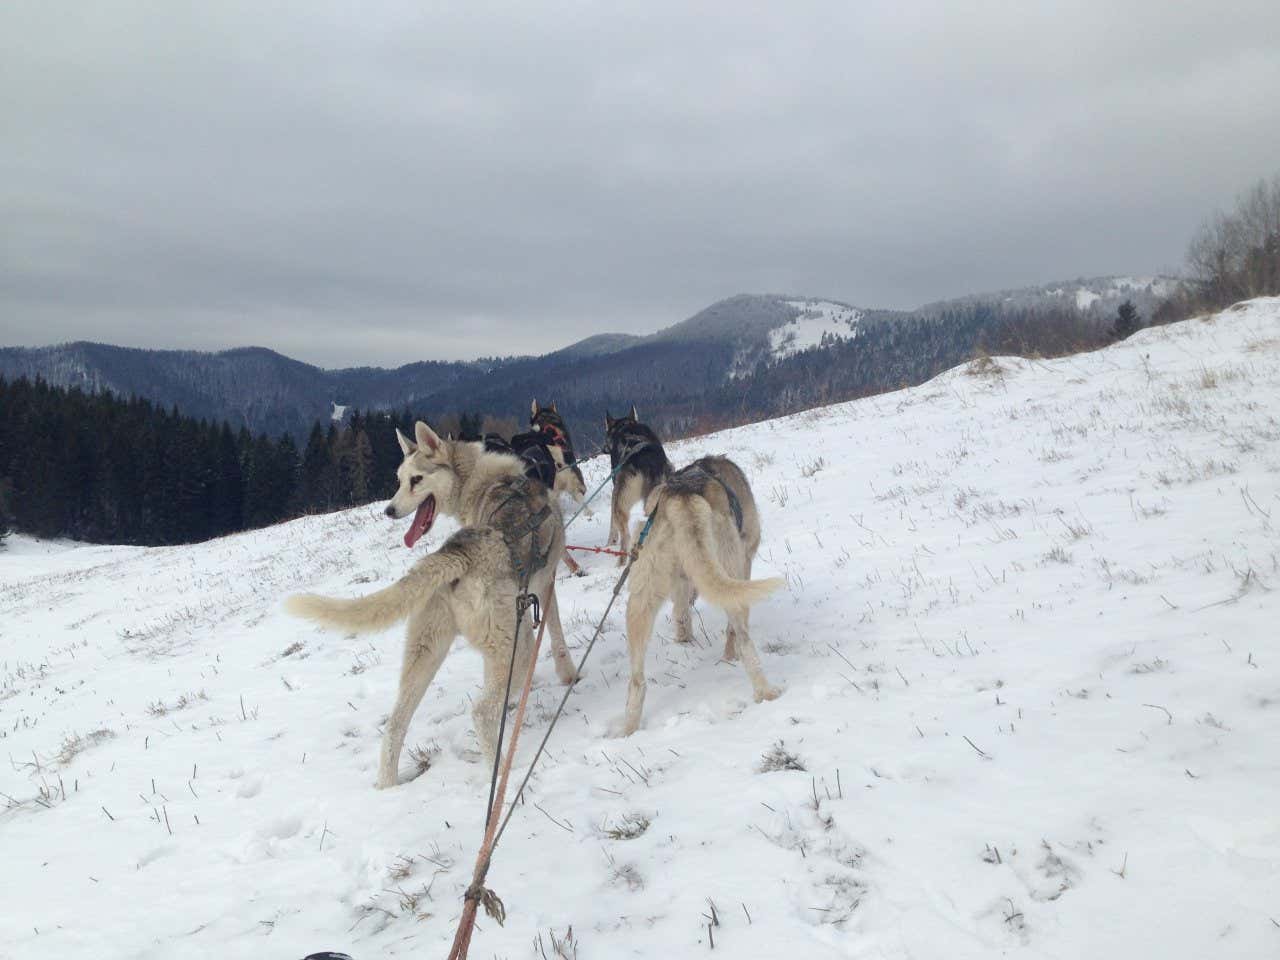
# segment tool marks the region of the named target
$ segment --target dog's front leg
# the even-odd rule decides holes
[[[521,621],[519,632],[519,645],[514,663],[510,660],[512,640],[510,630],[495,629],[488,636],[482,647],[484,664],[484,687],[472,710],[474,728],[488,769],[492,767],[498,747],[498,732],[507,684],[508,669],[512,669],[511,690],[513,696],[518,696],[528,670],[531,651],[531,630],[528,616]]]

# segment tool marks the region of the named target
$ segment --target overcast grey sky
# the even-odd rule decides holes
[[[1003,3],[634,3],[232,2],[7,0],[0,8],[0,345],[89,339],[130,345],[213,349],[257,343],[326,366],[546,351],[598,331],[654,331],[734,292],[790,292],[902,308],[961,293],[1103,273],[1146,273],[1178,267],[1194,226],[1258,177],[1280,170],[1280,3]]]

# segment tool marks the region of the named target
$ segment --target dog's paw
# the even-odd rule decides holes
[[[615,719],[606,726],[605,737],[609,739],[623,739],[632,735],[639,728],[639,723],[630,723],[626,717],[622,716]]]
[[[581,678],[575,667],[571,664],[564,665],[556,664],[556,671],[559,682],[563,685],[571,685],[576,683]]]
[[[774,700],[778,698],[782,692],[781,688],[771,685],[769,685],[756,692],[755,699],[757,703]]]
[[[484,749],[477,746],[475,740],[459,738],[450,743],[450,753],[459,760],[468,764],[478,764],[483,760],[485,753]]]

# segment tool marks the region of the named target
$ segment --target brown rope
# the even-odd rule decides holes
[[[479,906],[483,905],[488,915],[502,925],[505,920],[505,908],[500,898],[484,886],[491,860],[498,824],[497,814],[502,810],[509,777],[514,758],[547,620],[544,615],[538,627],[520,699],[512,723],[512,730],[493,803],[487,815],[487,825],[476,863],[471,884],[465,894],[462,916],[449,956],[449,960],[466,960]],[[547,608],[555,583],[553,566],[551,581],[543,601],[543,610]]]
[[[466,960],[479,906],[483,905],[488,915],[502,925],[505,920],[505,906],[495,893],[484,886],[495,845],[504,831],[525,788],[574,687],[571,683],[566,689],[518,789],[499,826],[497,813],[501,812],[525,710],[546,622],[545,615],[537,633],[528,671],[514,720],[511,738],[503,764],[494,802],[487,813],[486,830],[477,858],[472,881],[465,894],[463,911],[448,960]],[[661,502],[661,497],[646,522],[628,556],[628,560],[613,588],[612,594],[578,665],[579,673],[603,629],[604,622],[618,597],[651,530]],[[547,594],[547,601],[555,584],[553,568],[553,578]]]

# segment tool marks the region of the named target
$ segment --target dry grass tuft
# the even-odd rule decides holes
[[[759,772],[764,773],[780,771],[805,771],[806,767],[795,754],[787,750],[783,741],[779,740],[763,755],[759,768]]]
[[[649,828],[652,822],[651,818],[639,813],[629,813],[613,826],[606,826],[603,831],[608,838],[615,840],[631,840],[643,835]]]
[[[804,478],[811,478],[823,469],[827,465],[824,457],[818,457],[810,461],[801,464],[801,473]]]
[[[380,665],[382,661],[381,655],[372,648],[368,651],[357,652],[350,668],[346,671],[346,675],[353,676],[358,676],[373,667]]]
[[[1041,561],[1046,564],[1051,563],[1065,564],[1070,564],[1072,561],[1071,555],[1060,545],[1045,553]]]
[[[440,748],[433,744],[427,747],[420,745],[413,746],[408,750],[407,754],[415,769],[415,776],[420,776],[428,771],[432,765],[434,758],[439,752]]]
[[[55,758],[60,765],[65,767],[79,754],[108,740],[113,738],[117,735],[111,729],[101,728],[84,735],[73,734],[65,738]]]
[[[572,925],[561,938],[556,936],[554,929],[548,931],[550,953],[547,945],[543,940],[542,933],[538,934],[534,942],[535,960],[578,960],[578,948],[580,941],[575,938]]]
[[[991,378],[1003,377],[1007,370],[989,355],[981,355],[969,363],[964,370],[965,375],[972,377]]]
[[[416,858],[409,855],[399,855],[396,860],[388,872],[388,876],[391,881],[397,883],[406,879],[412,874]]]
[[[209,697],[205,690],[181,694],[171,705],[161,700],[154,701],[147,706],[147,713],[154,717],[162,717],[171,712],[181,711],[193,705],[198,701],[208,702]]]

